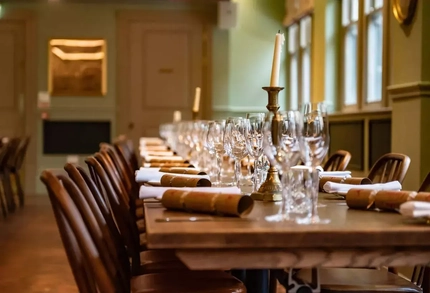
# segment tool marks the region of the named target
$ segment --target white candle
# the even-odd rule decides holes
[[[281,34],[279,30],[275,38],[275,43],[273,59],[271,77],[270,86],[274,87],[278,87],[279,85],[279,75],[280,69],[281,57],[282,47],[285,41],[285,39],[284,34]]]
[[[200,87],[196,87],[194,100],[194,104],[192,110],[193,112],[198,113],[199,111],[200,99],[200,95],[201,91]]]
[[[174,111],[173,116],[173,122],[180,122],[181,120],[181,111]]]

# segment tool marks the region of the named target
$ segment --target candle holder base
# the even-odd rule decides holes
[[[251,198],[258,201],[274,202],[282,200],[282,186],[279,177],[278,171],[274,167],[270,167],[266,180],[260,187],[258,191],[251,194]]]

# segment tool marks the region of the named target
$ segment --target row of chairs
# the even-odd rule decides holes
[[[138,197],[139,186],[134,181],[134,172],[138,167],[138,160],[129,142],[122,140],[112,144],[101,144],[100,151],[85,160],[89,173],[82,167],[66,163],[65,173],[48,170],[42,171],[41,180],[46,185],[64,246],[78,287],[80,292],[181,292],[246,292],[246,288],[240,281],[223,271],[213,271],[197,272],[188,270],[170,250],[147,250],[145,243],[145,232],[143,203]]]
[[[20,207],[24,206],[24,190],[21,181],[21,170],[27,151],[30,141],[30,137],[26,136],[22,137],[16,137],[12,138],[2,137],[0,144],[0,175],[2,188],[3,192],[0,191],[0,204],[2,212],[4,218],[6,218],[8,214],[15,211],[18,203]]]
[[[402,183],[406,175],[410,165],[410,159],[407,155],[396,153],[389,153],[380,157],[371,168],[367,177],[374,183],[384,183],[392,181],[398,181]],[[331,155],[322,168],[326,171],[346,171],[351,158],[351,154],[347,151],[343,150],[339,150]]]

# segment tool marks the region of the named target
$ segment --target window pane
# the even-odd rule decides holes
[[[368,37],[367,60],[367,102],[376,102],[381,100],[382,90],[382,53],[383,41],[382,18],[382,12],[380,11],[374,14],[369,17],[368,30]]]
[[[310,102],[310,91],[311,69],[311,65],[310,46],[307,47],[307,48],[303,50],[302,55],[302,86],[302,100],[302,104],[305,103]]]
[[[345,57],[344,64],[344,105],[352,105],[357,103],[357,40],[357,25],[353,25],[348,28],[346,33],[345,44],[344,59]]]
[[[350,24],[350,4],[351,0],[343,0],[342,3],[342,25],[344,26],[348,26],[346,25]]]
[[[303,18],[300,22],[300,46],[303,48],[307,47],[311,42],[311,34],[312,24],[311,22],[312,18],[308,16],[308,17]]]
[[[374,10],[375,0],[365,0],[365,13],[368,14],[372,12]]]
[[[298,25],[296,24],[292,24],[288,29],[288,52],[292,54],[296,52],[297,52],[298,48]]]
[[[358,21],[359,15],[359,0],[350,0],[352,1],[351,6],[351,21],[353,22]]]
[[[293,54],[295,55],[290,55],[290,62],[289,75],[290,95],[290,108],[293,109],[298,110],[298,74],[299,76],[298,69],[298,61],[297,54]]]
[[[375,9],[382,8],[384,3],[384,0],[373,0],[374,2],[374,7]]]

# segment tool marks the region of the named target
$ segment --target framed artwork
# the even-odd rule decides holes
[[[76,97],[99,96],[103,96],[107,93],[106,76],[106,42],[102,39],[93,39],[89,40],[77,39],[53,39],[49,41],[49,91],[51,96],[72,96]]]

